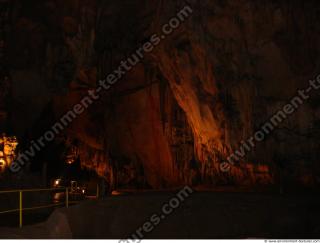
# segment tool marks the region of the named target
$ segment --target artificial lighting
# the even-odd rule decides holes
[[[0,171],[4,171],[5,167],[6,167],[6,163],[4,159],[2,158],[0,158]]]
[[[56,187],[60,185],[61,181],[61,179],[56,179],[54,182],[54,186],[56,186]]]
[[[3,171],[13,162],[16,157],[16,149],[18,144],[17,139],[15,136],[9,137],[4,134],[3,133],[0,137],[0,147],[2,148],[0,151],[0,170]]]
[[[70,164],[69,165],[74,163],[74,160],[72,158],[68,158],[66,162],[68,163],[66,164]]]

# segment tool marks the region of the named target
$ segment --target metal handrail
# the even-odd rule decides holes
[[[63,187],[59,188],[50,188],[34,189],[20,189],[10,190],[4,191],[0,191],[0,194],[17,193],[21,191],[22,192],[34,192],[49,191],[53,191],[66,190],[66,187]]]
[[[0,194],[2,194],[19,193],[19,208],[2,211],[0,211],[0,214],[4,214],[8,213],[19,212],[19,227],[22,228],[23,224],[23,211],[28,211],[46,208],[54,207],[64,205],[68,208],[69,206],[69,188],[67,187],[63,187],[61,188],[52,188],[32,189],[18,189],[14,190],[0,191]],[[23,208],[23,193],[28,192],[42,192],[44,191],[65,191],[66,195],[66,201],[62,203],[58,203],[45,205],[32,207]]]
[[[0,194],[5,194],[18,193],[19,195],[19,208],[2,211],[0,211],[0,215],[8,213],[19,212],[19,227],[22,228],[23,224],[23,211],[28,211],[40,209],[53,207],[65,205],[67,209],[68,208],[70,203],[71,204],[77,203],[80,201],[69,201],[70,188],[68,187],[62,187],[58,188],[50,188],[30,189],[18,189],[12,190],[0,191]],[[23,193],[30,192],[42,192],[44,191],[65,191],[66,195],[65,202],[38,206],[33,207],[23,208]],[[97,186],[96,198],[99,198],[99,187]]]

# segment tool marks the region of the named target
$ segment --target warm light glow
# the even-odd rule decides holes
[[[1,172],[5,170],[14,160],[16,156],[16,150],[18,143],[17,138],[14,136],[9,137],[4,134],[3,133],[1,137],[0,135],[0,170]]]
[[[66,163],[70,165],[71,164],[73,164],[76,160],[78,156],[78,151],[77,147],[73,146],[72,146],[66,157]]]
[[[60,185],[61,179],[56,179],[54,182],[54,186],[56,186],[56,187]]]
[[[67,164],[73,164],[74,162],[75,161],[71,158],[69,158],[66,160]]]
[[[2,158],[0,158],[0,172],[4,171],[6,166],[6,163],[4,159]]]

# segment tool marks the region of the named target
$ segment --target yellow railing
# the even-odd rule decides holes
[[[69,203],[73,203],[74,202],[69,202],[69,188],[49,188],[47,189],[30,189],[16,190],[0,191],[0,194],[10,194],[17,193],[19,196],[19,208],[7,210],[5,211],[0,211],[0,214],[4,214],[16,212],[19,212],[19,227],[21,228],[23,225],[23,211],[38,210],[38,209],[49,208],[64,205],[68,208],[69,207]],[[31,207],[23,208],[23,197],[24,193],[33,192],[51,192],[57,191],[55,192],[65,192],[65,202],[57,203],[50,204],[46,205]]]

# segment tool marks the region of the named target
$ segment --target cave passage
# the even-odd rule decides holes
[[[318,238],[320,233],[319,212],[320,165],[319,161],[320,101],[320,17],[320,2],[316,0],[275,0],[271,1],[239,0],[120,0],[0,0],[0,238],[91,239],[124,239],[128,237],[146,239],[271,239]]]

